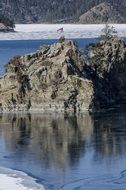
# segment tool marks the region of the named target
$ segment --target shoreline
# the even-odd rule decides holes
[[[5,190],[10,188],[16,190],[44,190],[44,189],[43,185],[37,182],[37,179],[33,178],[34,177],[30,175],[26,173],[25,173],[22,171],[20,171],[9,168],[1,167],[0,165],[0,178],[1,178],[0,182],[0,186],[1,190]]]
[[[47,114],[51,115],[60,114],[58,115],[65,114],[63,115],[68,114],[76,115],[90,113],[90,110],[86,109],[85,109],[81,111],[77,111],[75,114],[74,111],[71,109],[70,109],[66,111],[62,109],[60,110],[52,109],[48,110],[50,109],[47,110],[41,109],[33,109],[29,110],[14,110],[10,111],[6,110],[8,111],[3,110],[5,111],[0,111],[0,114],[44,114],[42,115]]]
[[[46,115],[55,116],[62,116],[60,115],[64,116],[62,115],[67,116],[65,115],[72,116],[77,116],[81,115],[82,116],[95,114],[104,113],[114,110],[121,108],[122,106],[126,104],[126,103],[124,104],[119,104],[115,106],[106,108],[107,109],[93,110],[86,109],[82,111],[77,111],[75,114],[74,111],[71,109],[66,111],[66,112],[63,110],[57,110],[59,111],[53,110],[42,110],[36,109],[36,110],[34,109],[26,111],[27,110],[19,111],[21,110],[15,111],[17,110],[13,111],[5,111],[1,112],[0,110],[0,115],[4,114],[7,115],[5,114],[9,115],[8,114],[24,115],[29,114],[34,115],[38,114],[38,115],[40,114],[44,116]]]

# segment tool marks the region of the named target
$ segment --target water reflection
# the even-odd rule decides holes
[[[115,112],[110,112],[102,114],[102,116],[100,115],[93,117],[94,119],[94,134],[95,150],[95,154],[96,152],[95,158],[97,158],[97,160],[105,158],[107,157],[112,158],[112,159],[118,157],[116,156],[120,156],[125,152],[126,152],[125,148],[126,142],[126,112],[118,112],[118,110]]]
[[[48,190],[58,189],[59,187],[68,188],[65,184],[69,184],[69,189],[74,189],[69,182],[75,180],[74,185],[80,181],[85,185],[87,185],[83,178],[93,179],[90,183],[94,183],[94,179],[98,180],[95,190],[99,185],[100,176],[102,178],[102,182],[108,180],[105,176],[110,176],[116,180],[119,176],[121,171],[125,171],[124,165],[126,153],[125,144],[126,146],[126,113],[123,109],[123,112],[115,110],[117,111],[93,115],[65,116],[60,115],[22,114],[0,114],[0,143],[1,147],[0,152],[0,165],[14,168],[20,170],[22,170],[33,175],[42,181]],[[91,189],[88,181],[87,190]]]
[[[31,115],[29,114],[25,115],[10,114],[6,115],[0,116],[0,134],[4,139],[6,147],[8,151],[12,151],[16,153],[17,149],[23,148],[28,151],[35,153],[38,159],[44,159],[47,166],[54,164],[58,167],[63,168],[68,166],[77,162],[80,157],[84,152],[86,142],[90,139],[91,135],[93,132],[93,126],[92,119],[88,116],[82,119],[79,117],[58,117],[35,115]]]

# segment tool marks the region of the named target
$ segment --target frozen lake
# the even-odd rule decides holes
[[[102,24],[86,25],[84,24],[17,24],[15,30],[17,32],[13,33],[0,33],[0,40],[16,40],[41,39],[57,39],[62,35],[63,35],[67,38],[77,39],[78,38],[95,38],[100,36],[101,34],[101,30],[106,26]],[[114,24],[110,25],[113,26],[117,32],[118,36],[123,37],[125,37],[126,35],[126,24]],[[56,31],[62,27],[64,32],[61,34],[58,32]]]

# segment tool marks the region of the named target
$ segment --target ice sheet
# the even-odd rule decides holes
[[[72,39],[79,38],[94,38],[100,36],[101,32],[105,25],[103,24],[86,25],[78,24],[17,24],[15,30],[17,32],[13,33],[0,33],[0,40],[19,40],[38,39],[57,39],[62,35],[63,35],[67,38],[74,38]],[[126,24],[111,24],[111,26],[115,27],[115,28],[117,31],[119,36],[124,37],[126,37]],[[59,29],[62,28],[63,28],[64,32],[62,33],[57,32],[58,28]]]
[[[0,167],[0,190],[44,190],[44,187],[36,182],[35,179],[22,172]]]

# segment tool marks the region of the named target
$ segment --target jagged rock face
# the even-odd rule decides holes
[[[98,82],[100,80],[102,92],[101,94],[105,94],[102,97],[103,101],[107,100],[108,103],[113,102],[111,101],[116,102],[116,100],[120,100],[118,101],[125,100],[126,98],[126,51],[126,46],[123,40],[115,37],[104,41],[102,41],[97,44],[93,47],[92,48],[92,55],[89,61],[92,69],[93,69],[96,74]]]
[[[0,80],[0,111],[34,111],[38,112],[55,111],[59,112],[60,111],[65,112],[69,111],[76,112],[83,112],[88,110],[92,111],[96,111],[101,109],[105,109],[122,101],[126,100],[126,45],[122,39],[115,37],[109,38],[111,39],[103,40],[89,47],[90,53],[88,59],[88,65],[85,63],[73,41],[69,41],[62,39],[58,42],[50,46],[42,46],[37,52],[23,56],[14,57],[6,66],[6,73]]]
[[[75,112],[88,110],[92,101],[93,91],[93,84],[91,80],[87,79],[83,69],[84,65],[83,61],[79,53],[75,44],[71,41],[62,40],[62,41],[57,43],[50,46],[45,46],[41,48],[35,53],[19,57],[14,58],[8,63],[6,68],[6,72],[4,76],[0,81],[0,106],[2,111],[25,111],[29,110],[32,111],[66,111],[71,110]]]

